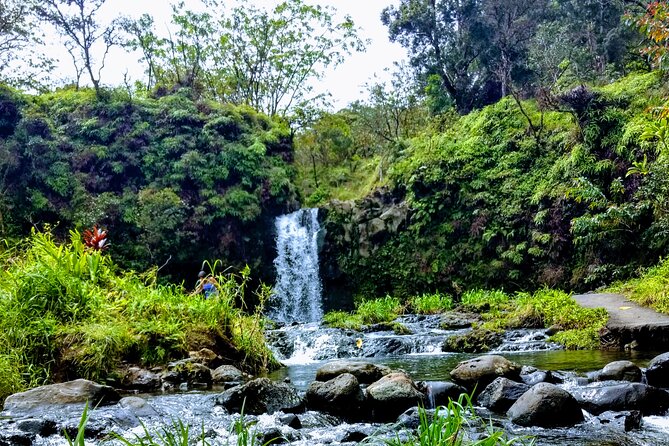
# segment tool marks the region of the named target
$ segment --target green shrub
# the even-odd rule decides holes
[[[499,290],[494,290],[490,291],[477,289],[477,290],[468,291],[463,294],[461,298],[461,303],[464,308],[471,311],[479,312],[483,310],[495,310],[500,308],[509,302],[510,298],[507,294]]]
[[[453,301],[450,295],[438,293],[431,294],[423,294],[419,296],[415,296],[409,299],[409,304],[411,311],[417,314],[437,314],[451,309],[453,305]]]
[[[399,299],[394,297],[386,296],[386,297],[378,299],[363,301],[357,305],[356,312],[361,318],[362,324],[372,324],[386,322],[391,322],[401,314],[402,310],[402,305]]]
[[[623,282],[618,282],[612,285],[607,291],[621,293],[631,300],[665,314],[669,314],[669,259],[661,260],[659,264],[644,271],[640,277]]]

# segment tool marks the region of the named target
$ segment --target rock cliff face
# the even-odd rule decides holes
[[[410,210],[408,204],[385,187],[362,199],[354,201],[331,201],[320,213],[325,234],[321,252],[320,268],[323,285],[324,311],[352,308],[352,295],[358,291],[354,285],[356,281],[347,271],[346,265],[361,259],[369,260],[373,258],[374,253],[390,239],[406,228],[410,217]]]

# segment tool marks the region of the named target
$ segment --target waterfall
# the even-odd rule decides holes
[[[321,295],[321,286],[319,274],[318,255],[318,234],[320,227],[318,220],[318,209],[302,209],[293,213],[276,218],[277,244],[277,257],[274,262],[277,276],[271,308],[272,316],[275,320],[288,323],[293,322],[319,322],[322,318]]]

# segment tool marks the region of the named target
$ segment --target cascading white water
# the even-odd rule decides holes
[[[293,213],[276,218],[277,248],[278,255],[274,262],[277,276],[271,308],[272,316],[275,320],[288,323],[295,322],[318,322],[322,319],[321,288],[318,260],[318,234],[320,227],[318,220],[318,209],[302,209]]]

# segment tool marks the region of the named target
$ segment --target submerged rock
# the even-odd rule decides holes
[[[308,408],[316,410],[320,410],[337,415],[353,418],[357,417],[364,403],[365,398],[358,381],[351,373],[345,373],[325,382],[315,381],[311,383],[306,393],[306,403]]]
[[[417,387],[413,380],[405,373],[398,372],[389,374],[377,381],[373,383],[366,389],[367,401],[374,419],[382,421],[388,421],[396,419],[403,412],[409,408],[420,404],[423,405],[425,400],[425,396]]]
[[[498,355],[487,355],[461,362],[449,373],[453,381],[471,390],[475,387],[480,392],[489,384],[498,377],[503,377],[514,380],[518,380],[520,375],[521,366]]]
[[[461,395],[467,393],[467,389],[452,382],[440,381],[431,381],[427,382],[418,382],[416,383],[419,390],[426,395],[426,399],[430,407],[447,406],[450,400],[453,400],[457,401]]]
[[[621,431],[627,432],[640,428],[642,424],[642,415],[640,411],[633,410],[635,411],[625,411],[621,412],[607,411],[590,420],[589,423],[602,426],[613,427]]]
[[[504,413],[531,387],[526,384],[513,381],[503,377],[497,378],[482,391],[477,399],[478,403],[494,412]]]
[[[280,411],[288,413],[299,413],[304,411],[304,403],[293,387],[285,383],[277,383],[272,381],[267,378],[258,378],[236,387],[227,390],[216,398],[215,403],[224,407],[231,412],[241,412],[243,407],[244,414],[258,415],[266,413],[271,414]]]
[[[669,407],[669,393],[662,389],[639,383],[627,383],[617,385],[598,387],[578,388],[573,390],[573,394],[584,409],[591,413],[596,415],[608,411],[640,410],[644,415],[650,415],[663,414]]]
[[[539,383],[523,394],[509,409],[507,413],[513,423],[523,426],[556,427],[571,426],[583,421],[583,414],[576,399],[568,392],[552,384],[546,383]]]
[[[620,381],[641,382],[642,377],[642,373],[640,368],[630,361],[624,360],[615,361],[608,364],[600,371],[596,374],[595,379],[597,381],[602,381],[613,380]]]
[[[113,404],[120,400],[120,396],[113,388],[83,379],[68,382],[43,386],[23,392],[11,395],[5,400],[4,409],[13,415],[22,414],[28,414],[33,411],[43,411],[54,410],[53,407],[89,402],[91,407]]]
[[[669,388],[669,352],[660,355],[651,360],[646,371],[646,375],[647,383],[652,386],[665,388]]]
[[[370,363],[355,361],[335,361],[327,364],[319,368],[316,373],[316,381],[328,381],[341,374],[348,373],[354,376],[362,384],[370,384],[380,379],[384,376],[390,374],[390,369],[385,366]]]

